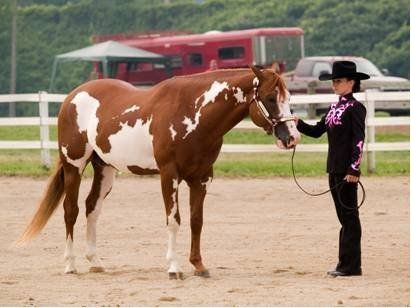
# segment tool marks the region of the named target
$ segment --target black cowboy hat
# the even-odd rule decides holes
[[[363,80],[368,79],[371,77],[369,75],[364,73],[358,72],[356,70],[356,65],[354,62],[350,61],[334,61],[332,69],[332,73],[325,73],[320,75],[318,79],[322,81],[335,79],[340,78],[349,78]]]

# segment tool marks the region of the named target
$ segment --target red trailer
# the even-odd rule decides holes
[[[210,66],[210,62],[217,62],[217,68],[234,68],[247,67],[251,64],[263,67],[271,66],[275,61],[282,72],[294,68],[297,63],[304,55],[304,34],[302,29],[294,27],[292,28],[262,28],[224,32],[212,31],[202,34],[172,34],[168,33],[130,34],[118,34],[97,36],[93,38],[94,42],[100,42],[108,40],[113,40],[135,47],[163,55],[169,58],[172,76],[185,75],[206,71]],[[163,65],[146,63],[118,63],[116,77],[136,85],[152,85],[171,76]]]

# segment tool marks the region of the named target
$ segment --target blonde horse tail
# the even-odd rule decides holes
[[[40,202],[37,210],[32,219],[30,223],[26,228],[24,232],[16,242],[17,245],[21,245],[27,242],[40,233],[43,228],[58,206],[64,194],[64,172],[62,163],[60,158],[54,172],[51,176],[44,195]]]

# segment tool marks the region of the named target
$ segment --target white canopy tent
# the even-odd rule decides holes
[[[160,63],[165,65],[166,69],[170,68],[168,58],[161,55],[144,50],[132,47],[113,41],[107,41],[101,43],[55,56],[49,90],[51,92],[53,89],[57,70],[58,62],[77,61],[100,62],[102,65],[103,78],[114,77],[112,73],[109,70],[109,63],[132,62],[141,62]]]

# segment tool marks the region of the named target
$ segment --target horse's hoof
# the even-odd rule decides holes
[[[196,270],[194,273],[195,276],[197,276],[205,278],[210,278],[210,274],[208,270],[198,271]]]
[[[65,272],[63,273],[68,274],[77,274],[77,270],[76,269],[73,269],[69,270],[65,270]]]
[[[89,268],[89,272],[96,273],[105,272],[105,268],[100,266],[93,266]]]
[[[173,272],[169,272],[169,279],[172,280],[176,280],[178,279],[183,280],[184,278],[184,276],[182,272],[176,272],[178,273]]]

